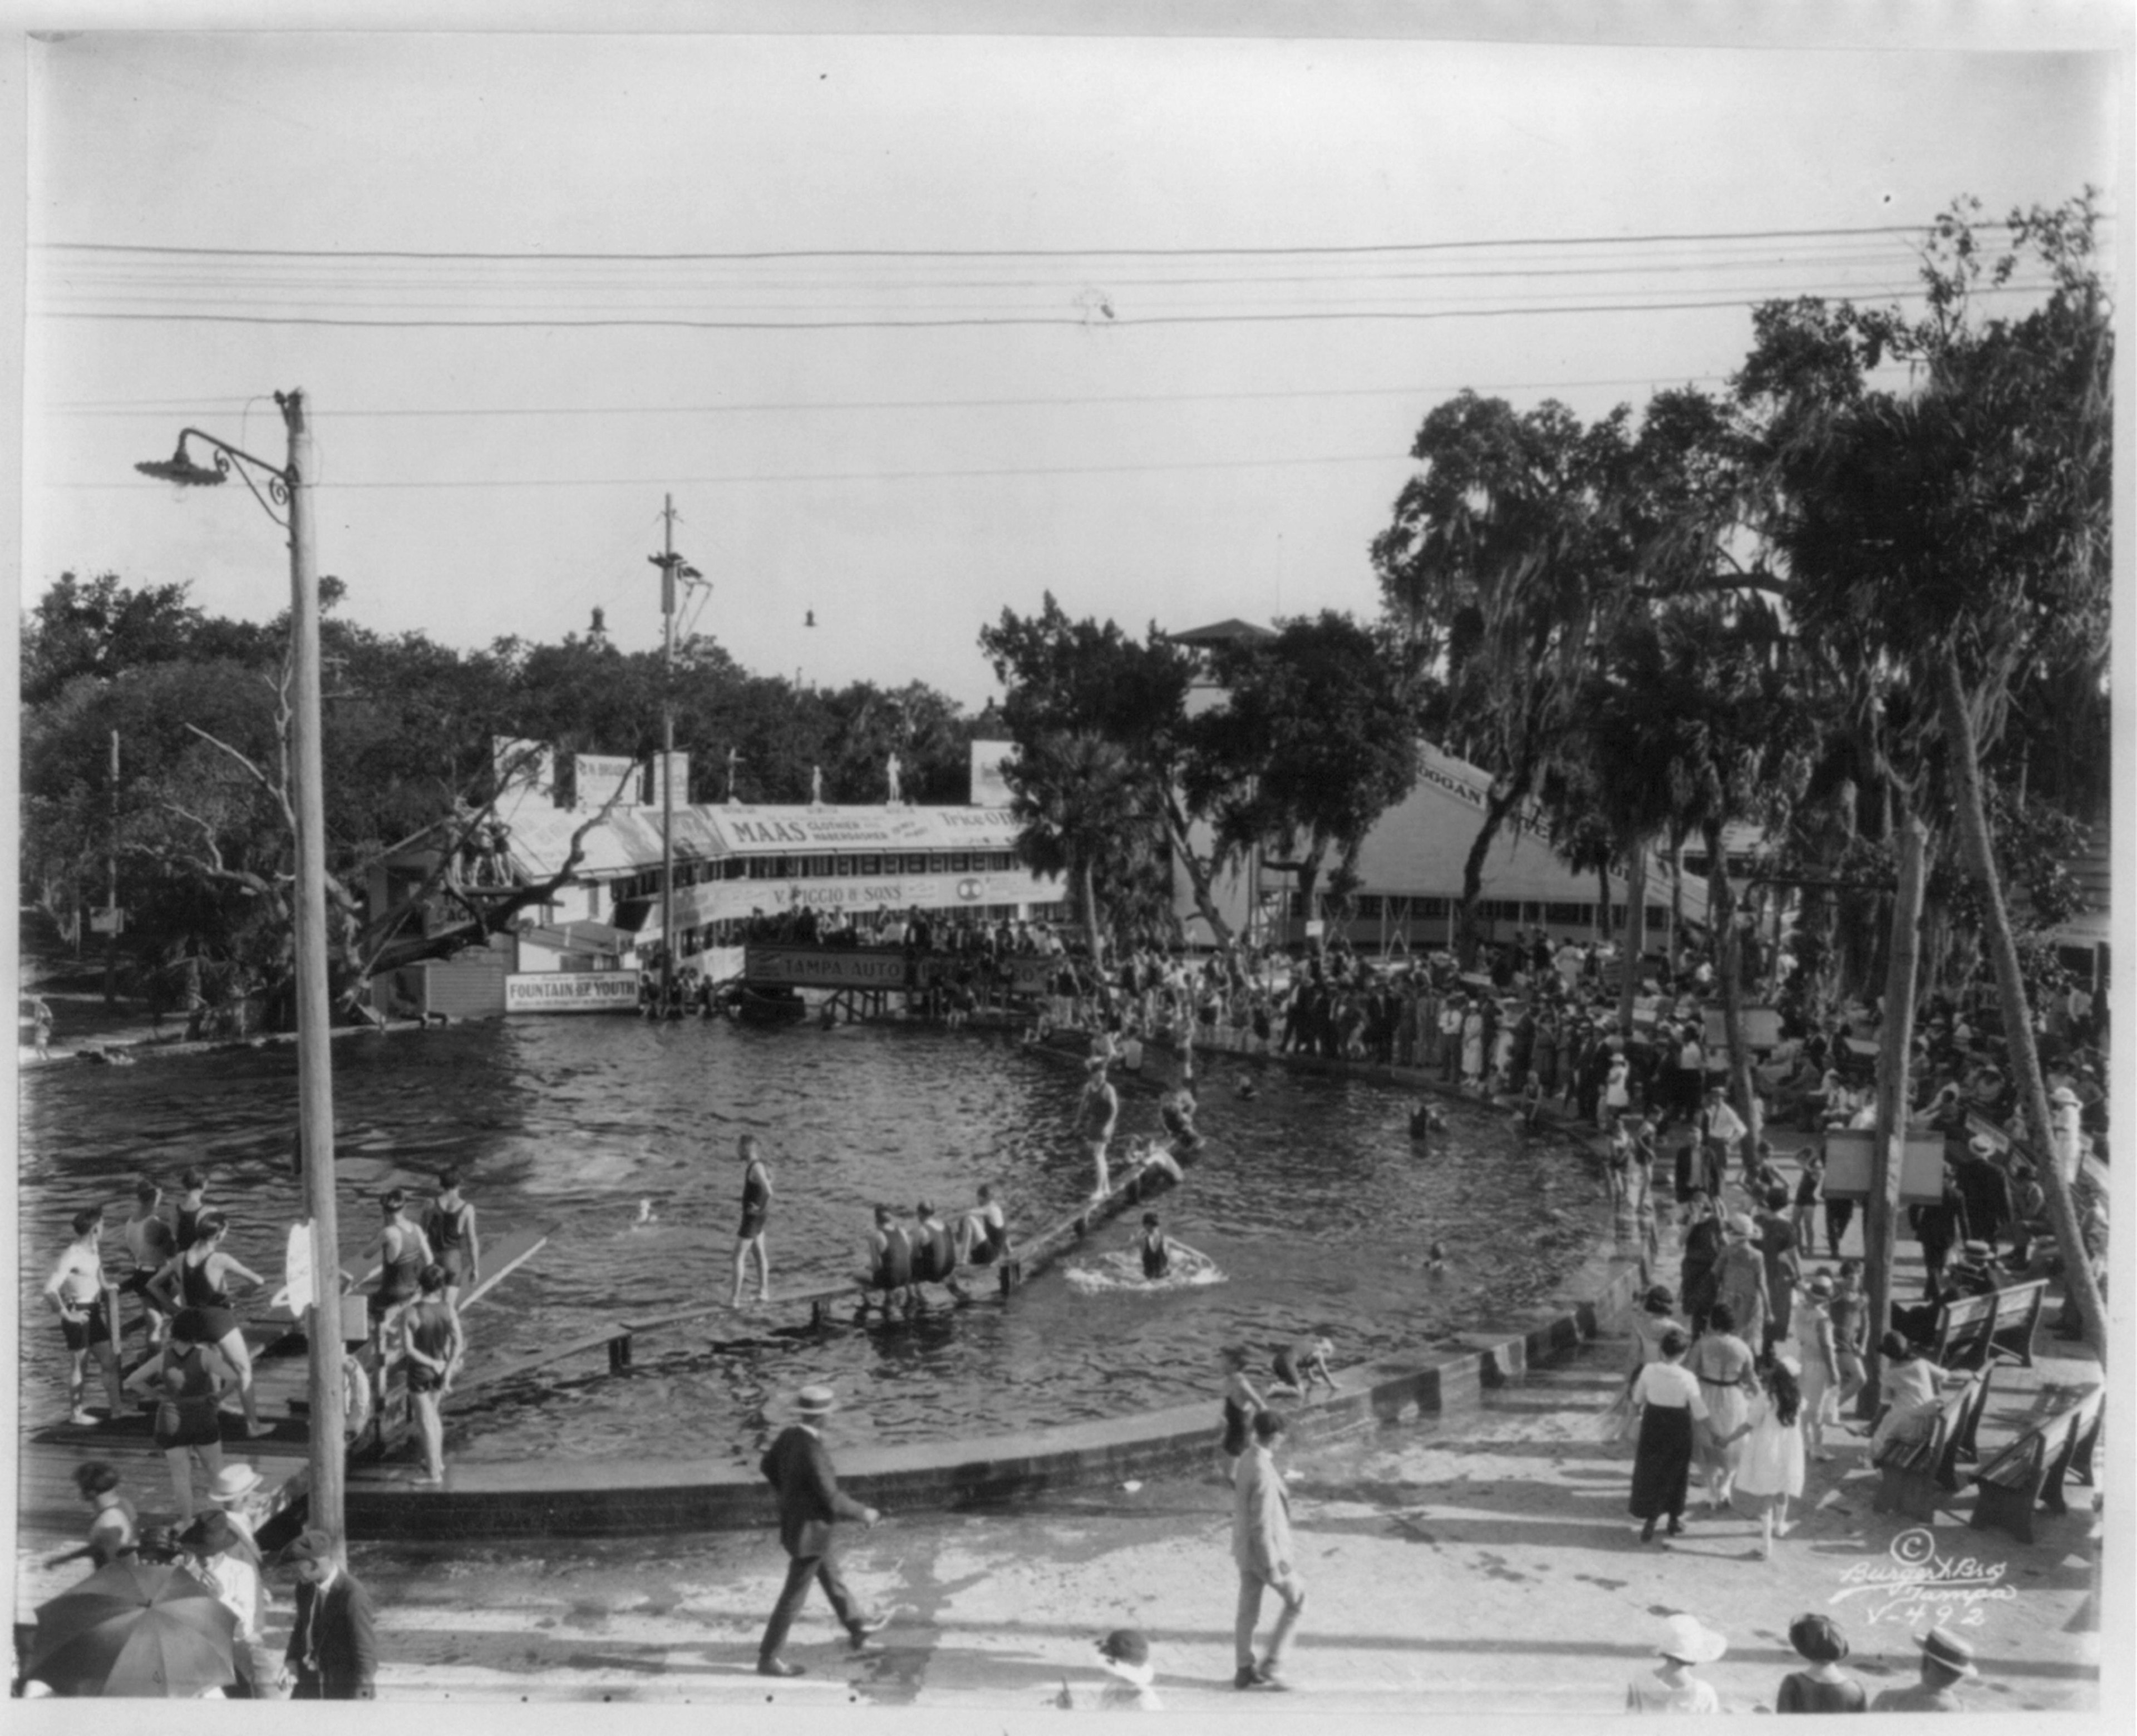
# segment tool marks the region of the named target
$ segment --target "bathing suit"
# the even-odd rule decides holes
[[[1253,1408],[1227,1395],[1223,1403],[1224,1434],[1221,1443],[1222,1450],[1229,1456],[1236,1458],[1244,1452],[1249,1440],[1249,1425]]]
[[[159,1448],[184,1447],[220,1443],[219,1398],[202,1347],[196,1344],[181,1354],[175,1347],[167,1353],[163,1369],[182,1374],[182,1384],[178,1393],[167,1395],[156,1407],[153,1425],[154,1442]]]
[[[406,1228],[400,1229],[400,1252],[385,1264],[377,1290],[371,1296],[371,1314],[374,1323],[379,1321],[387,1311],[415,1298],[420,1292],[418,1276],[424,1256],[416,1236]]]
[[[1142,1269],[1145,1278],[1153,1280],[1166,1276],[1170,1270],[1169,1252],[1161,1232],[1156,1232],[1155,1243],[1147,1234],[1142,1239],[1141,1248]]]
[[[1006,1221],[983,1220],[984,1237],[971,1250],[970,1256],[971,1263],[978,1266],[994,1263],[1005,1254],[1007,1247]]]
[[[764,1230],[768,1215],[770,1189],[761,1165],[752,1162],[747,1172],[742,1199],[742,1217],[737,1233],[738,1239],[747,1241],[754,1238]]]
[[[938,1224],[925,1228],[925,1238],[915,1251],[913,1276],[922,1281],[946,1282],[955,1272],[957,1262],[953,1240],[947,1227]]]
[[[472,1208],[465,1202],[450,1213],[435,1208],[426,1215],[424,1228],[437,1260],[446,1272],[448,1286],[457,1287],[472,1272],[470,1223]]]
[[[206,1342],[217,1342],[239,1328],[237,1317],[219,1280],[208,1273],[208,1260],[195,1263],[183,1258],[180,1262],[180,1296],[183,1306],[196,1311],[201,1318],[200,1338]]]
[[[412,1311],[413,1325],[411,1335],[415,1346],[425,1354],[443,1362],[450,1344],[451,1320],[450,1310],[441,1302],[420,1302]],[[441,1385],[444,1374],[410,1359],[407,1364],[407,1383],[411,1393],[434,1391]]]
[[[177,1209],[176,1240],[178,1252],[183,1252],[190,1248],[197,1238],[197,1226],[200,1218],[208,1208],[204,1205],[198,1208],[188,1208],[181,1204]]]
[[[1305,1385],[1293,1348],[1288,1346],[1277,1351],[1273,1359],[1273,1370],[1282,1382],[1302,1391]]]
[[[873,1281],[874,1286],[887,1290],[903,1289],[913,1281],[912,1248],[902,1228],[893,1225],[884,1231],[884,1243],[879,1253]]]

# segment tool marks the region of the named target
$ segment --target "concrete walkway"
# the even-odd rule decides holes
[[[1485,1398],[1478,1408],[1289,1455],[1299,1566],[1311,1591],[1284,1696],[1233,1690],[1229,1489],[1210,1476],[1093,1489],[983,1512],[897,1517],[850,1538],[847,1576],[861,1597],[899,1612],[877,1657],[850,1660],[820,1598],[806,1613],[788,1651],[810,1674],[790,1684],[754,1675],[755,1644],[785,1566],[768,1533],[489,1550],[359,1549],[356,1563],[381,1603],[382,1696],[784,1705],[908,1704],[973,1711],[1038,1709],[1068,1680],[1081,1696],[1101,1685],[1093,1641],[1118,1624],[1150,1632],[1165,1707],[1189,1712],[1615,1713],[1668,1612],[1688,1610],[1730,1636],[1730,1655],[1704,1671],[1734,1711],[1766,1708],[1794,1660],[1784,1630],[1798,1613],[1826,1612],[1851,1636],[1853,1669],[1872,1690],[1913,1678],[1913,1633],[1940,1620],[1977,1646],[1984,1671],[1970,1700],[1981,1710],[2091,1709],[2096,1696],[2099,1523],[2086,1489],[2028,1545],[1965,1525],[1966,1499],[1928,1529],[1870,1510],[1876,1479],[1855,1437],[1813,1474],[1804,1521],[1762,1561],[1754,1520],[1693,1510],[1684,1539],[1643,1547],[1625,1510],[1631,1449],[1598,1443],[1594,1425],[1630,1360],[1630,1341],[1612,1335]],[[1972,1558],[1986,1598],[1930,1602],[1866,1578],[1925,1548],[1942,1563]],[[2096,1369],[2051,1361],[1999,1378],[1983,1435],[1987,1451],[2050,1389],[2091,1382]]]

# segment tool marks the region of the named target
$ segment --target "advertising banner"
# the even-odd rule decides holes
[[[840,808],[811,810],[787,809],[776,813],[716,813],[712,820],[735,853],[839,852],[888,847],[904,849],[1006,849],[1013,848],[1020,827],[1011,816],[998,810]]]
[[[1872,1183],[1875,1134],[1871,1131],[1837,1130],[1826,1133],[1823,1142],[1827,1166],[1821,1190],[1825,1198],[1867,1199]],[[1910,1135],[1904,1140],[1901,1201],[1902,1206],[1936,1202],[1942,1197],[1945,1144],[1942,1135]]]
[[[493,771],[501,790],[521,790],[543,795],[553,795],[553,755],[549,746],[526,739],[493,737]]]
[[[687,805],[689,800],[690,756],[685,751],[664,756],[656,754],[651,758],[650,782],[647,795],[647,805],[658,810],[664,805],[664,775],[672,768],[674,780],[674,801],[677,806]]]
[[[635,1012],[639,998],[635,974],[627,971],[600,972],[543,972],[510,974],[505,978],[506,1013]]]
[[[898,989],[907,983],[907,960],[902,951],[764,946],[752,945],[747,948],[744,976],[750,982],[803,987]]]
[[[643,775],[636,761],[628,756],[575,755],[576,808],[587,811],[596,811],[609,802],[621,784],[622,792],[615,803],[618,809],[636,807]]]
[[[820,911],[902,912],[913,906],[933,912],[961,908],[1054,903],[1063,897],[1058,880],[1034,878],[1029,872],[1016,870],[961,875],[901,875],[868,880],[742,880],[709,882],[679,888],[674,895],[673,921],[679,931],[708,922],[812,907]],[[657,933],[659,914],[657,902],[640,937],[648,940]]]

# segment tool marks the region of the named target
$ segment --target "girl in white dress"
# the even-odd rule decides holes
[[[1793,1356],[1779,1357],[1762,1376],[1760,1395],[1750,1401],[1749,1419],[1740,1431],[1745,1437],[1735,1480],[1735,1492],[1755,1499],[1761,1509],[1762,1556],[1771,1559],[1774,1536],[1788,1534],[1788,1500],[1803,1494],[1805,1479],[1805,1452],[1802,1429],[1802,1393],[1798,1383],[1799,1368]]]

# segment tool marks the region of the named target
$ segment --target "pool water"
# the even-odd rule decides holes
[[[1561,1140],[1523,1135],[1501,1115],[1457,1103],[1428,1147],[1408,1137],[1409,1098],[1366,1082],[1247,1062],[1204,1077],[1200,1124],[1210,1140],[1182,1185],[1156,1203],[1169,1234],[1215,1259],[1226,1281],[1156,1293],[1122,1289],[1083,1293],[1056,1267],[1015,1295],[888,1322],[806,1331],[791,1311],[728,1316],[639,1340],[633,1373],[611,1379],[599,1352],[452,1408],[450,1451],[460,1461],[616,1456],[749,1460],[768,1437],[777,1400],[801,1383],[828,1381],[843,1397],[828,1437],[845,1444],[993,1434],[1209,1398],[1215,1415],[1219,1348],[1244,1342],[1263,1368],[1274,1345],[1312,1330],[1334,1339],[1338,1365],[1419,1346],[1546,1300],[1603,1223],[1596,1182]],[[828,1284],[859,1268],[872,1204],[932,1199],[949,1218],[988,1179],[1025,1233],[1072,1212],[1093,1179],[1070,1126],[1081,1069],[997,1033],[884,1025],[766,1028],[591,1015],[500,1021],[333,1043],[343,1245],[353,1252],[377,1224],[376,1192],[393,1183],[429,1194],[436,1167],[456,1164],[489,1237],[530,1223],[559,1226],[547,1246],[470,1317],[469,1377],[552,1343],[728,1294],[741,1179],[737,1135],[761,1135],[776,1188],[769,1228],[775,1292]],[[214,1167],[211,1199],[233,1213],[231,1252],[275,1282],[299,1194],[287,1166],[297,1098],[294,1048],[284,1046],[111,1068],[27,1069],[22,1108],[22,1395],[32,1416],[60,1409],[64,1360],[39,1290],[77,1206],[100,1199],[115,1226],[144,1171],[166,1182],[192,1162]],[[1125,1089],[1121,1132],[1158,1132],[1156,1097]],[[1102,1233],[1078,1263],[1129,1243],[1132,1217]],[[1250,1068],[1259,1089],[1248,1098],[1231,1082]]]

